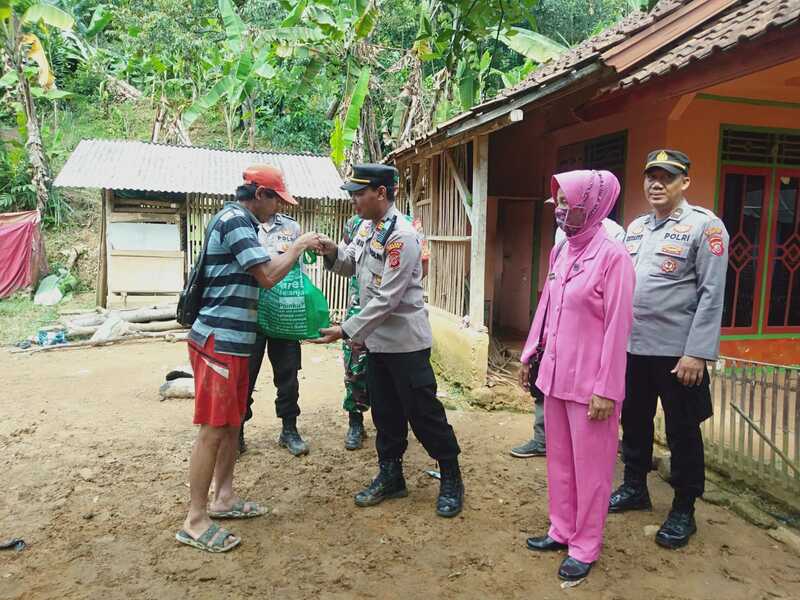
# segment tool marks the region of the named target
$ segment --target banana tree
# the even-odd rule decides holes
[[[490,76],[501,73],[493,67],[498,41],[535,63],[542,63],[555,57],[566,48],[534,30],[514,26],[527,21],[535,28],[535,23],[530,17],[539,0],[520,0],[516,2],[501,0],[422,0],[419,4],[419,28],[412,52],[417,60],[442,66],[433,79],[432,91],[433,97],[428,101],[429,112],[426,116],[420,110],[406,115],[406,119],[415,119],[423,123],[423,128],[449,118],[452,108],[451,99],[457,99],[457,109],[466,110],[485,98],[485,85]],[[412,129],[408,122],[394,129],[399,132],[408,132]],[[513,79],[519,74],[509,73],[505,80]],[[401,144],[407,139],[402,135],[395,143]]]
[[[30,83],[28,65],[35,65],[35,77],[44,95],[55,89],[55,81],[40,39],[36,34],[36,27],[47,26],[68,30],[73,27],[73,19],[69,14],[50,4],[31,4],[22,0],[0,0],[0,42],[11,68],[16,74],[17,93],[22,110],[20,116],[26,132],[26,148],[31,168],[32,183],[36,190],[37,206],[43,214],[48,205],[51,191],[52,178],[42,140],[41,131]]]
[[[331,73],[343,73],[340,91],[328,111],[328,117],[334,122],[330,139],[331,156],[338,167],[365,159],[376,161],[381,159],[380,140],[370,102],[370,83],[377,51],[369,42],[379,18],[378,0],[296,0],[285,3],[290,11],[279,27],[262,32],[260,39],[274,45],[274,53],[278,59],[303,61],[305,70],[295,91],[299,95],[307,92],[314,82],[314,78],[323,66]]]
[[[268,46],[258,47],[253,37],[238,14],[231,0],[218,0],[218,5],[226,36],[224,47],[220,52],[211,54],[207,63],[207,76],[216,78],[215,84],[200,95],[183,114],[182,121],[187,131],[202,115],[221,105],[226,128],[227,141],[230,149],[235,147],[234,132],[240,114],[247,124],[248,146],[253,150],[255,143],[256,114],[254,99],[260,80],[271,79],[275,74],[275,70],[268,61],[270,50]]]

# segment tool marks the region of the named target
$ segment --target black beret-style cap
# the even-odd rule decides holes
[[[393,188],[397,184],[398,178],[398,172],[396,168],[388,165],[372,163],[354,165],[352,174],[349,178],[340,188],[346,191],[352,192],[358,191],[368,186]]]
[[[685,153],[674,150],[665,149],[653,151],[649,153],[644,171],[646,172],[653,168],[661,168],[673,174],[688,174],[691,163],[690,159]]]

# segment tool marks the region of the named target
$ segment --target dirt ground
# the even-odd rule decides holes
[[[764,533],[723,508],[701,503],[698,507],[699,532],[687,549],[673,553],[658,548],[643,529],[661,523],[671,499],[669,487],[652,474],[655,511],[609,517],[605,551],[588,580],[575,589],[561,590],[556,572],[561,556],[532,554],[524,546],[526,535],[542,533],[547,525],[546,470],[541,459],[519,460],[508,456],[508,446],[528,438],[531,420],[526,414],[449,411],[462,447],[467,494],[465,511],[455,520],[438,519],[432,510],[439,484],[422,473],[435,465],[413,440],[405,464],[411,496],[367,509],[355,508],[351,497],[375,472],[374,448],[349,453],[342,448],[347,419],[339,407],[342,390],[338,352],[333,348],[304,347],[299,427],[313,448],[309,457],[295,459],[276,446],[278,431],[268,367],[263,370],[249,437],[251,450],[237,464],[239,489],[245,497],[266,502],[274,512],[265,518],[231,523],[243,538],[241,547],[226,555],[210,555],[176,543],[173,536],[183,520],[187,499],[187,463],[193,436],[191,400],[158,401],[157,389],[167,370],[187,362],[183,344],[151,343],[26,355],[0,354],[0,468],[4,474],[4,491],[0,498],[0,538],[23,537],[30,547],[20,553],[0,551],[0,599],[19,599],[392,598],[687,599],[758,600],[800,598],[800,560]]]

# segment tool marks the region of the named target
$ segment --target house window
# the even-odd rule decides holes
[[[730,127],[722,132],[721,156],[723,164],[720,186],[721,211],[723,220],[730,235],[729,255],[722,326],[724,334],[771,333],[800,333],[800,167],[800,135],[783,132],[738,130]]]
[[[579,169],[607,170],[612,172],[618,179],[624,192],[624,178],[627,149],[627,130],[612,134],[580,142],[559,148],[557,159],[557,172],[562,172]],[[618,216],[623,202],[622,191],[620,197],[611,213],[608,217],[619,222]]]

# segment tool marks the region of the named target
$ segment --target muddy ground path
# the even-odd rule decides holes
[[[0,538],[21,537],[29,544],[24,552],[0,551],[0,599],[396,598],[681,599],[759,600],[800,598],[800,559],[758,529],[721,507],[698,503],[698,534],[687,548],[673,553],[658,548],[643,529],[662,522],[671,501],[671,489],[655,475],[650,475],[655,511],[609,518],[605,550],[589,579],[577,588],[562,590],[556,577],[560,554],[537,555],[525,549],[525,536],[543,532],[548,524],[545,465],[541,459],[520,460],[508,456],[508,447],[529,437],[531,419],[526,414],[456,410],[448,413],[462,446],[467,495],[465,512],[453,521],[435,517],[433,508],[439,484],[422,472],[435,466],[413,438],[405,461],[410,496],[368,509],[356,508],[351,497],[375,472],[372,425],[368,448],[351,453],[342,448],[347,418],[340,408],[342,391],[339,355],[335,348],[304,347],[299,428],[311,445],[310,456],[294,459],[276,445],[278,430],[268,365],[262,371],[249,438],[251,450],[237,464],[239,491],[273,508],[269,517],[231,524],[244,540],[240,548],[226,555],[209,555],[176,543],[173,536],[183,520],[188,495],[187,466],[194,434],[191,400],[159,401],[158,388],[167,370],[187,362],[185,345],[162,342],[22,355],[0,354],[0,463],[4,481],[0,502]]]

